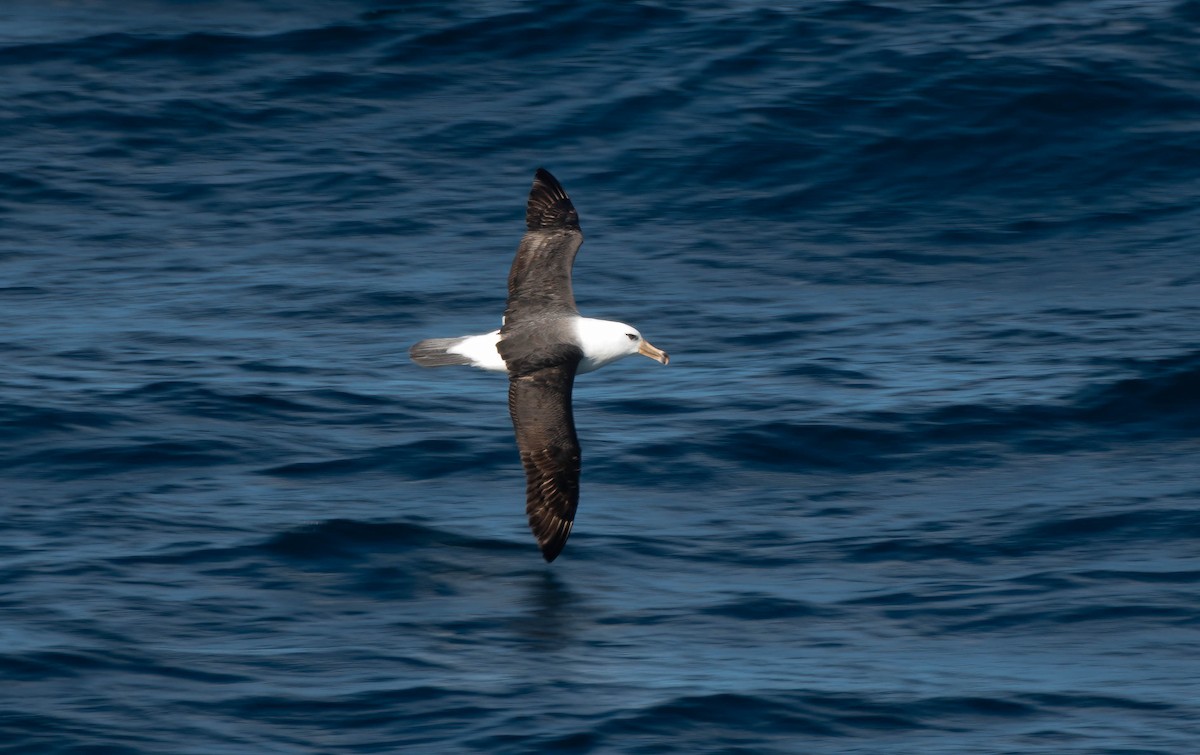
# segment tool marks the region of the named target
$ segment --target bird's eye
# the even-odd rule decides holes
[[[632,333],[626,333],[627,337],[632,341],[636,341],[637,339],[637,335]]]

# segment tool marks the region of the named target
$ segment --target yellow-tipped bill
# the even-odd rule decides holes
[[[638,353],[653,359],[664,365],[669,364],[669,355],[665,352],[658,349],[653,346],[647,341],[643,340],[638,350]]]

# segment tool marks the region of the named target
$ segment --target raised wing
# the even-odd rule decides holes
[[[527,513],[530,524],[546,562],[553,561],[563,549],[570,533],[578,503],[581,462],[581,454],[573,420],[571,401],[574,378],[579,359],[575,358],[562,363],[510,378],[509,408],[527,481]]]
[[[526,220],[527,230],[518,248],[508,279],[509,295],[504,322],[509,323],[546,316],[577,314],[571,283],[571,272],[576,253],[583,240],[577,213],[564,189],[547,170],[539,168],[536,172],[527,205]]]

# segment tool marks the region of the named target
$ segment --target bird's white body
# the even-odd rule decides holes
[[[456,344],[448,348],[446,352],[460,355],[470,360],[471,366],[492,371],[507,372],[507,368],[497,349],[500,331],[496,330],[486,334],[464,337]]]
[[[576,342],[583,351],[583,358],[578,366],[577,373],[591,372],[627,356],[639,353],[644,339],[634,327],[619,322],[579,317],[574,322]],[[445,350],[449,353],[460,355],[470,361],[471,366],[490,371],[507,372],[507,367],[497,348],[500,338],[500,331],[496,330],[486,334],[464,337]]]

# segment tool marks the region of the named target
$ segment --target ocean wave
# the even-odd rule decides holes
[[[22,441],[47,434],[73,432],[82,429],[103,429],[133,422],[129,415],[110,410],[101,411],[72,408],[2,404],[0,408],[0,437],[7,441]]]
[[[469,467],[477,472],[513,465],[515,456],[510,449],[493,448],[482,452],[477,443],[445,438],[435,438],[397,445],[374,448],[362,454],[318,461],[294,462],[261,470],[262,474],[283,477],[332,477],[352,475],[371,470],[386,469],[414,479],[429,479],[453,474]]]
[[[422,550],[439,553],[446,547],[472,549],[482,551],[512,551],[529,552],[526,544],[491,538],[474,537],[450,530],[411,522],[376,522],[345,519],[330,519],[305,524],[279,532],[260,541],[228,546],[170,545],[158,551],[117,557],[112,561],[119,566],[143,563],[185,565],[200,565],[237,562],[265,557],[299,562],[333,560],[362,557],[373,554]]]
[[[1123,427],[1151,436],[1195,437],[1200,434],[1200,351],[1168,358],[1130,363],[1141,375],[1108,384],[1102,384],[1081,391],[1073,400],[1077,416],[1085,421],[1099,425]]]
[[[304,560],[324,559],[357,553],[419,549],[439,550],[444,546],[484,551],[512,551],[529,552],[525,544],[493,539],[471,537],[442,528],[437,528],[406,522],[387,522],[379,523],[340,519],[333,519],[309,525],[276,535],[261,546],[269,554]]]
[[[236,443],[213,439],[141,440],[123,439],[107,444],[71,445],[43,449],[31,453],[14,455],[7,460],[9,467],[34,471],[39,474],[55,478],[110,475],[115,472],[158,467],[186,468],[213,467],[233,463],[245,456],[245,446]]]

